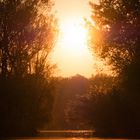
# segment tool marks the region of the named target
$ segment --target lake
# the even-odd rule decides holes
[[[103,138],[41,138],[37,137],[39,138],[17,138],[13,139],[15,138],[11,139],[12,140],[107,140]],[[109,140],[131,140],[129,139],[106,139]]]
[[[14,139],[9,139],[12,140],[107,140],[103,138],[16,138]],[[106,139],[109,140],[131,140],[129,139]],[[133,138],[133,140],[134,140],[134,139]]]
[[[39,133],[38,137],[22,138],[13,138],[9,140],[105,140],[104,138],[100,138],[94,137],[94,132],[96,131],[90,130],[40,130]],[[110,140],[129,140],[127,139],[107,139]]]

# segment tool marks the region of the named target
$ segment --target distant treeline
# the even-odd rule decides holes
[[[64,130],[77,130],[94,129],[92,122],[93,122],[93,109],[99,108],[97,106],[93,106],[95,100],[98,100],[98,96],[102,96],[109,93],[108,92],[112,90],[113,85],[110,85],[110,83],[114,83],[115,86],[115,78],[107,75],[105,74],[99,74],[89,79],[85,77],[80,75],[76,75],[72,77],[66,78],[58,78],[58,83],[56,87],[56,91],[54,101],[53,117],[52,115],[53,120],[47,128],[46,126],[47,129]]]

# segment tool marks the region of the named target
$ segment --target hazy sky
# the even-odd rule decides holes
[[[68,19],[72,17],[76,17],[77,18],[90,16],[90,8],[88,3],[90,2],[87,0],[55,0],[55,6],[58,12],[58,13],[60,20],[63,19],[61,20],[66,19]]]
[[[88,50],[87,46],[85,47],[83,52],[79,49],[76,53],[75,48],[78,46],[71,46],[67,45],[64,43],[63,42],[63,38],[65,37],[60,37],[54,50],[52,58],[54,63],[57,63],[59,71],[58,70],[58,75],[65,76],[72,76],[76,74],[80,74],[89,77],[94,71],[95,70],[94,65],[95,60],[94,60],[92,55],[90,51]],[[78,24],[79,24],[81,19],[85,18],[89,18],[91,14],[90,11],[91,11],[88,0],[54,0],[55,4],[55,8],[57,13],[56,15],[58,18],[60,26],[64,24],[64,26],[66,21],[73,25]],[[70,29],[64,29],[66,30],[65,33],[66,35],[66,32],[70,32]],[[70,52],[70,47],[72,48]],[[69,49],[68,47],[66,46],[69,46]]]

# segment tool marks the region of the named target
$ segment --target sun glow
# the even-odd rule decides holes
[[[56,13],[58,17],[59,21],[59,35],[53,52],[52,53],[51,59],[53,63],[57,64],[58,71],[57,71],[56,75],[59,76],[67,77],[72,76],[76,74],[80,74],[84,76],[89,77],[93,74],[95,74],[101,71],[105,71],[105,67],[95,54],[94,56],[93,48],[91,52],[91,50],[87,44],[88,35],[89,35],[88,31],[85,26],[85,22],[83,18],[90,20],[91,12],[91,10],[89,6],[89,1],[83,0],[69,0],[71,1],[63,0],[55,0]],[[96,35],[93,37],[98,38]],[[99,0],[93,0],[96,2]],[[94,26],[94,21],[93,24]]]
[[[59,73],[62,73],[63,76],[72,76],[76,74],[80,74],[85,76],[90,77],[92,72],[93,72],[93,60],[94,60],[92,55],[88,48],[87,43],[87,35],[88,33],[86,27],[85,27],[83,19],[75,19],[71,18],[70,20],[66,20],[60,23],[60,27],[59,36],[56,47],[54,52],[53,59],[54,61],[55,59],[58,66],[60,69]]]
[[[65,46],[66,48],[77,52],[78,51],[84,51],[85,45],[86,47],[87,37],[87,31],[83,24],[81,23],[70,22],[66,22],[61,25],[60,29],[62,33],[61,40],[64,45],[65,43]]]
[[[78,57],[85,54],[89,53],[89,51],[87,45],[87,30],[84,25],[84,22],[80,20],[73,20],[64,22],[63,23],[60,27],[60,37],[59,41],[63,50],[65,51],[65,54],[67,54],[71,56],[72,57]]]

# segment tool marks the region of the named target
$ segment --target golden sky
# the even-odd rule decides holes
[[[60,20],[71,19],[69,18],[74,17],[78,18],[90,16],[90,8],[88,3],[90,2],[87,0],[55,0],[54,3],[55,1],[55,6],[60,19]]]
[[[57,64],[58,68],[58,75],[66,77],[71,76],[78,74],[85,75],[83,76],[89,77],[95,72],[95,68],[94,67],[95,63],[95,59],[89,50],[86,44],[86,30],[83,25],[84,21],[83,19],[85,18],[89,18],[91,14],[90,8],[88,0],[54,0],[55,5],[56,15],[57,16],[60,28],[60,34],[56,45],[52,54],[52,61]]]

